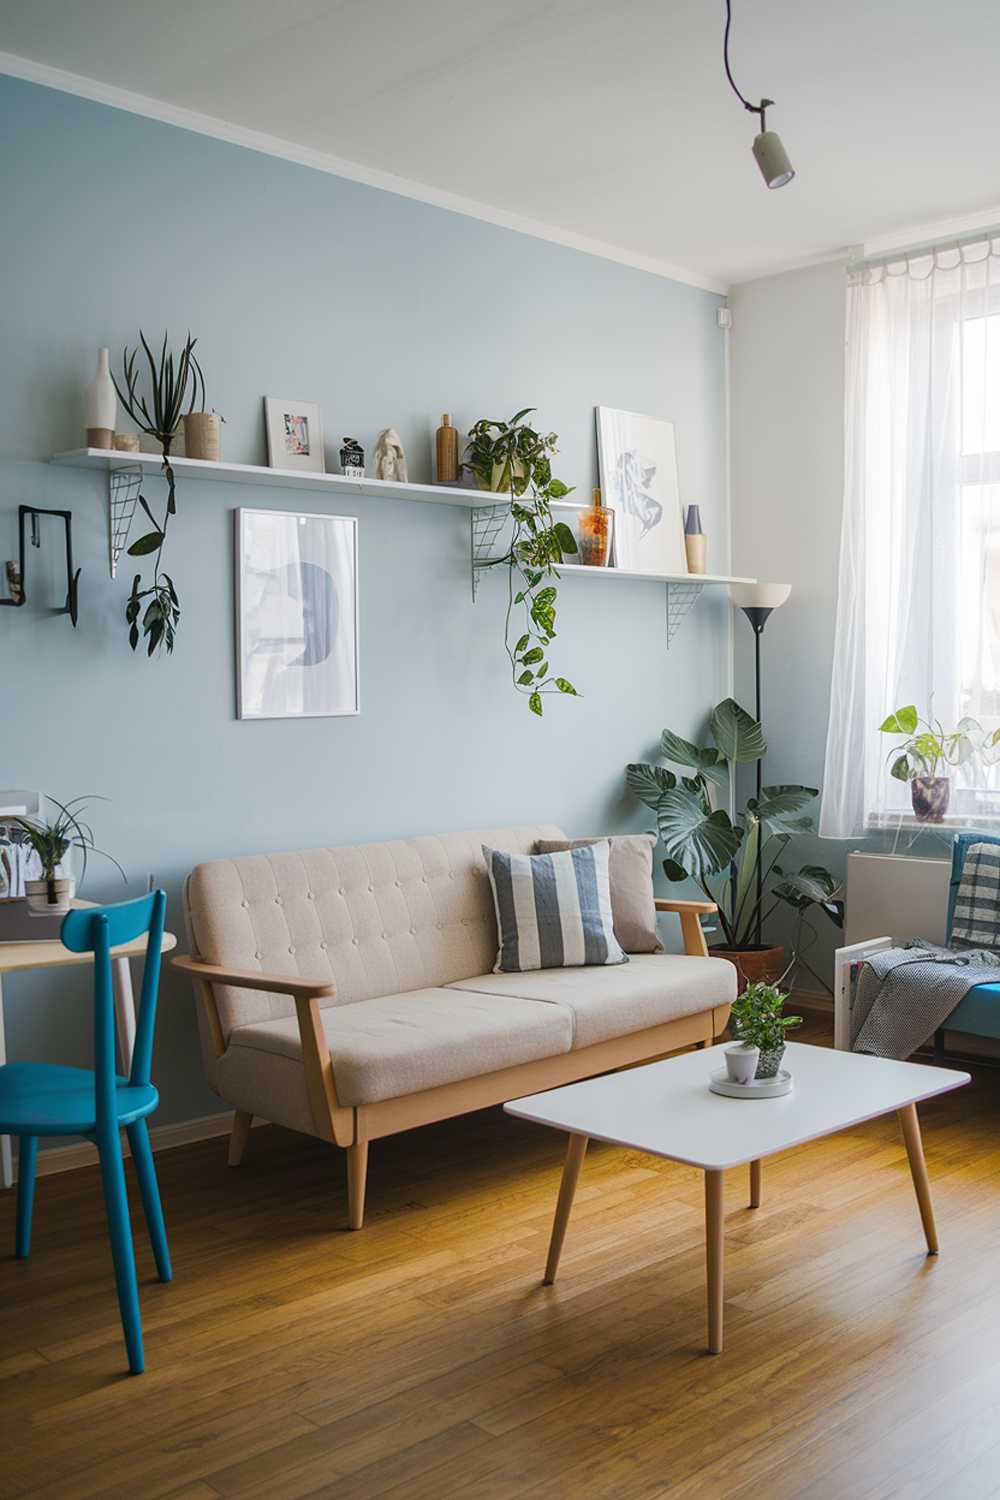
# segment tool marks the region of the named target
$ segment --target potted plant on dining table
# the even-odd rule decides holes
[[[115,859],[95,845],[92,831],[80,815],[85,804],[93,798],[83,796],[74,799],[64,805],[51,798],[47,799],[59,811],[53,820],[15,816],[9,821],[21,828],[41,868],[40,877],[25,880],[24,884],[29,915],[38,917],[66,915],[75,893],[76,883],[66,863],[68,855],[75,849],[81,852],[81,882],[86,872],[88,853],[99,853],[110,860],[126,881],[125,872]]]

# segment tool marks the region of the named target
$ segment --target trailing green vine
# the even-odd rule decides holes
[[[567,497],[573,489],[552,475],[550,456],[558,450],[556,433],[540,434],[523,420],[535,410],[526,407],[506,422],[483,419],[471,428],[464,461],[481,489],[509,494],[513,528],[509,549],[490,564],[508,566],[508,593],[504,638],[514,687],[527,701],[531,713],[542,715],[544,694],[578,695],[570,680],[550,670],[549,649],[556,636],[557,569],[565,554],[575,555],[578,549],[571,529],[563,522],[553,520],[550,503]]]

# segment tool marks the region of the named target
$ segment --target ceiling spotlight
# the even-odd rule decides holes
[[[724,64],[727,78],[732,89],[747,111],[759,115],[761,128],[753,142],[753,153],[768,189],[780,188],[792,180],[795,174],[780,137],[766,127],[766,109],[774,104],[773,100],[762,98],[759,105],[753,105],[741,92],[734,81],[729,62],[729,39],[731,24],[731,0],[726,0],[726,19],[724,37]]]

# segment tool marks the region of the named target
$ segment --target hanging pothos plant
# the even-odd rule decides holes
[[[140,329],[139,340],[148,365],[149,402],[140,390],[144,370],[139,361],[139,348],[124,350],[122,385],[112,376],[120,403],[138,427],[156,440],[162,451],[162,471],[168,486],[162,522],[157,519],[143,495],[137,498],[153,529],[137,539],[128,549],[129,557],[153,556],[153,577],[148,587],[140,588],[142,573],[135,574],[126,608],[130,647],[136,650],[142,633],[146,640],[148,657],[163,647],[171,654],[180,617],[179,601],[172,578],[160,567],[170,518],[176,513],[175,476],[168,457],[184,414],[205,409],[205,386],[201,368],[193,353],[197,340],[188,335],[179,356],[168,353],[166,332],[158,360]]]
[[[515,689],[527,698],[529,710],[540,717],[543,712],[543,695],[551,693],[577,695],[571,681],[550,671],[549,648],[555,636],[558,565],[566,554],[577,554],[577,543],[566,523],[552,520],[551,501],[565,498],[573,489],[552,476],[550,456],[558,450],[556,433],[540,434],[524,420],[536,410],[528,407],[515,414],[508,422],[482,419],[471,428],[463,464],[473,474],[480,489],[509,495],[513,528],[509,549],[490,563],[508,566],[508,598],[505,621],[505,643]]]

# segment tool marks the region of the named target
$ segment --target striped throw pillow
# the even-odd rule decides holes
[[[515,855],[482,846],[494,897],[500,944],[494,972],[522,972],[546,968],[616,964],[629,961],[614,935],[609,883],[609,844],[606,840],[569,851],[532,856]]]

